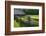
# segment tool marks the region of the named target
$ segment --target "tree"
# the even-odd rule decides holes
[[[38,15],[39,14],[39,10],[37,9],[23,9],[23,11],[27,14],[34,15]]]

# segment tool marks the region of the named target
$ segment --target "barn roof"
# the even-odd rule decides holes
[[[21,10],[19,10],[15,9],[14,12],[15,16],[17,14],[22,15],[26,14]]]

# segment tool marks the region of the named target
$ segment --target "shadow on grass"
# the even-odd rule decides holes
[[[23,23],[25,22],[23,21],[16,22],[16,20],[14,20],[14,27],[35,27],[39,26],[38,19],[33,19],[33,24],[29,22],[27,23],[28,22]]]

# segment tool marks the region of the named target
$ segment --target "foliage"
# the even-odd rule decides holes
[[[22,9],[26,14],[37,15],[39,14],[39,10],[37,9]]]

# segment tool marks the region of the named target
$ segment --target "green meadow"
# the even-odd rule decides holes
[[[31,25],[27,24],[29,25],[25,24],[19,22],[21,21],[18,22],[17,23],[15,19],[14,22],[14,27],[31,27],[31,26],[34,27],[38,26],[38,23],[39,19],[38,15],[31,15],[31,21],[34,23],[33,26],[30,24]],[[26,15],[24,19],[24,17],[21,17],[22,22],[23,21],[27,20]],[[18,20],[19,20],[19,19],[18,18]]]

